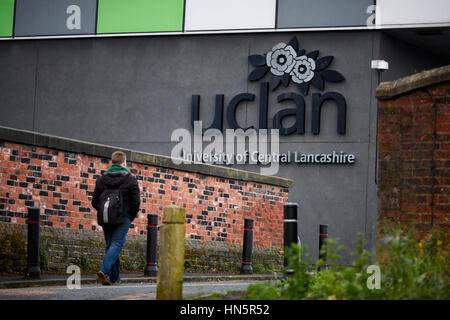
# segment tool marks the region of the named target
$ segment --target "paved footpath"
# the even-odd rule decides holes
[[[141,284],[122,284],[114,286],[90,285],[81,285],[81,289],[69,289],[65,286],[57,286],[26,288],[0,289],[0,300],[152,300],[156,299],[156,283],[148,284],[143,283]],[[229,281],[225,282],[194,282],[184,283],[183,288],[183,298],[187,298],[195,296],[219,292],[235,291],[244,290],[252,283],[256,283],[259,281],[236,281]]]
[[[141,274],[135,273],[123,273],[121,276],[122,283],[119,285],[109,286],[105,286],[95,283],[95,275],[81,275],[81,289],[70,289],[66,286],[69,275],[53,275],[43,274],[41,279],[33,280],[25,280],[22,276],[10,277],[0,277],[0,300],[120,300],[151,300],[156,298],[156,277],[146,277]],[[183,284],[183,298],[187,298],[201,295],[221,292],[246,290],[249,284],[274,279],[274,275],[268,274],[245,275],[233,274],[185,274]]]

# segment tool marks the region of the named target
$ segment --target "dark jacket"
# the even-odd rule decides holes
[[[127,214],[131,222],[135,219],[139,211],[140,201],[140,191],[138,183],[135,177],[132,176],[129,172],[125,171],[117,171],[113,172],[107,171],[101,176],[97,179],[92,200],[92,206],[99,212],[99,202],[100,196],[105,189],[106,188],[111,189],[115,189],[121,186],[121,190],[123,198],[125,204],[128,209]]]

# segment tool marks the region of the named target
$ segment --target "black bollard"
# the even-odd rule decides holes
[[[245,218],[244,227],[243,251],[242,257],[241,274],[251,274],[253,273],[252,264],[252,251],[253,233],[254,219],[250,218]]]
[[[157,240],[158,222],[158,214],[148,214],[147,240],[147,261],[146,266],[144,271],[144,275],[149,276],[157,276],[158,269],[157,264],[157,244],[158,238]]]
[[[320,224],[319,227],[319,259],[322,259],[325,263],[325,264],[321,269],[319,266],[318,270],[324,269],[324,270],[328,269],[328,265],[326,264],[327,258],[327,253],[325,252],[322,253],[322,249],[325,244],[326,246],[326,242],[328,235],[328,224]]]
[[[284,263],[284,267],[288,266],[288,262],[286,256],[286,252],[289,247],[294,243],[298,243],[298,214],[297,216],[298,208],[298,203],[285,203],[284,206]],[[286,275],[292,275],[293,271],[291,270],[286,270]]]
[[[40,208],[36,207],[28,207],[28,219],[27,250],[27,266],[25,276],[27,278],[39,279],[41,275],[40,264]]]

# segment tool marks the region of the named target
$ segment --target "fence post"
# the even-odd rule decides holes
[[[322,252],[323,246],[326,245],[326,241],[328,236],[328,224],[320,224],[319,227],[319,259],[322,259],[325,263],[325,264],[321,269],[319,266],[318,270],[324,269],[324,270],[328,269],[328,265],[326,264],[327,258],[327,252]]]
[[[252,251],[253,233],[254,219],[250,218],[245,218],[244,227],[243,249],[241,270],[241,274],[251,274],[253,273],[252,262]]]
[[[27,266],[25,276],[27,278],[31,278],[36,279],[40,278],[41,274],[40,265],[40,208],[36,207],[28,207],[28,218],[27,249]]]
[[[158,269],[157,264],[157,259],[158,233],[157,235],[158,229],[158,214],[148,214],[147,238],[147,257],[146,266],[144,272],[144,276],[157,276]]]
[[[158,267],[157,289],[156,300],[182,300],[184,266],[185,244],[185,209],[173,205],[165,207],[164,211],[163,222],[160,231],[160,235]]]
[[[298,203],[285,203],[284,206],[284,267],[288,266],[288,262],[286,257],[287,249],[294,243],[298,243]],[[291,270],[286,270],[286,275],[292,275],[293,271]]]

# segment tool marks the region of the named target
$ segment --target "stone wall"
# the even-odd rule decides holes
[[[202,164],[176,166],[166,157],[124,150],[128,155],[130,172],[137,177],[141,192],[141,210],[130,229],[127,243],[122,256],[127,269],[141,269],[145,261],[147,213],[157,213],[161,224],[164,206],[177,205],[186,209],[186,265],[192,268],[213,268],[225,265],[233,266],[241,260],[244,218],[255,218],[254,240],[256,263],[280,266],[282,262],[280,254],[283,241],[283,204],[288,200],[288,189],[293,180],[264,176],[239,170]],[[15,228],[24,235],[26,230],[27,206],[37,206],[41,208],[42,243],[43,253],[50,269],[63,269],[71,262],[90,264],[89,268],[95,268],[103,252],[103,236],[96,220],[96,212],[90,205],[96,178],[109,167],[109,156],[115,148],[6,128],[0,129],[0,223],[9,227],[2,230]]]
[[[378,139],[378,164],[379,230],[383,227],[382,222],[386,220],[390,220],[408,227],[413,227],[420,233],[426,233],[433,229],[448,231],[450,214],[450,65],[427,71],[395,81],[386,83],[381,83],[377,90],[377,96],[379,100]]]
[[[81,230],[41,226],[41,235],[40,262],[43,272],[65,272],[67,266],[74,264],[79,266],[83,272],[94,271],[100,267],[105,245],[102,233],[89,230]],[[219,242],[186,239],[185,272],[238,272],[242,255],[242,245]],[[26,266],[26,251],[27,225],[0,222],[0,239],[5,243],[4,239],[8,239],[7,244],[9,248],[0,248],[0,273],[21,272]],[[121,269],[127,271],[143,271],[146,265],[146,237],[139,235],[128,235],[126,243],[121,253]],[[254,248],[252,261],[255,271],[280,270],[283,262],[281,248],[275,247],[262,247],[258,246]]]

